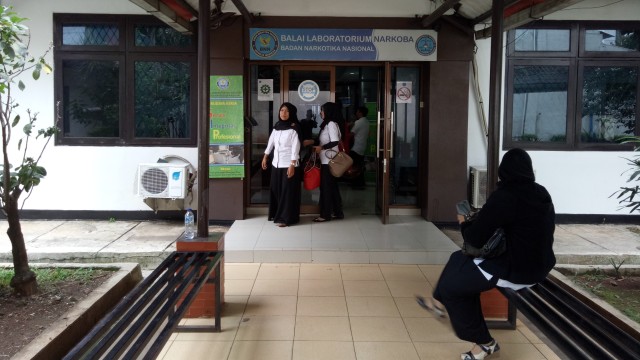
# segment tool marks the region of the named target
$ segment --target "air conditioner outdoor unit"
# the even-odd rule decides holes
[[[479,167],[472,166],[470,169],[471,197],[471,205],[476,208],[481,208],[486,201],[487,181],[487,172],[486,167]]]
[[[184,199],[187,192],[187,184],[189,173],[189,164],[163,163],[148,163],[144,164],[139,164],[138,173],[138,195],[147,198],[159,198]]]

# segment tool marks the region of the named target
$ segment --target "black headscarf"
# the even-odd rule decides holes
[[[499,166],[498,173],[500,181],[498,185],[503,185],[511,183],[524,183],[535,182],[535,175],[533,169],[531,158],[525,150],[518,148],[514,148],[505,153]]]
[[[299,122],[297,116],[297,109],[292,103],[284,102],[279,109],[279,110],[283,107],[286,107],[289,111],[289,116],[288,120],[284,120],[280,119],[279,111],[278,112],[279,121],[274,125],[274,130],[287,130],[292,128],[298,132],[300,131],[300,127]]]

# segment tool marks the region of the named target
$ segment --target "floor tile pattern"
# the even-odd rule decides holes
[[[221,333],[174,333],[158,359],[163,360],[191,359],[250,360],[318,360],[459,359],[459,354],[468,350],[471,345],[458,339],[453,332],[448,320],[437,319],[419,307],[413,299],[414,295],[428,296],[442,269],[441,265],[281,263],[225,263],[225,300]],[[500,360],[537,360],[560,358],[519,320],[516,330],[493,330],[492,334],[501,345]],[[182,322],[194,324],[211,323],[212,319],[187,319]]]

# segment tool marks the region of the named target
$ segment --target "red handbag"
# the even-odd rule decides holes
[[[304,171],[303,182],[305,190],[313,190],[319,187],[320,183],[320,162],[315,152],[314,151],[305,164]]]

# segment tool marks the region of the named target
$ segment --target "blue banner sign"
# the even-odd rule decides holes
[[[380,29],[316,29],[250,28],[250,60],[311,60],[352,61],[437,61],[437,33],[432,30],[402,30]]]

